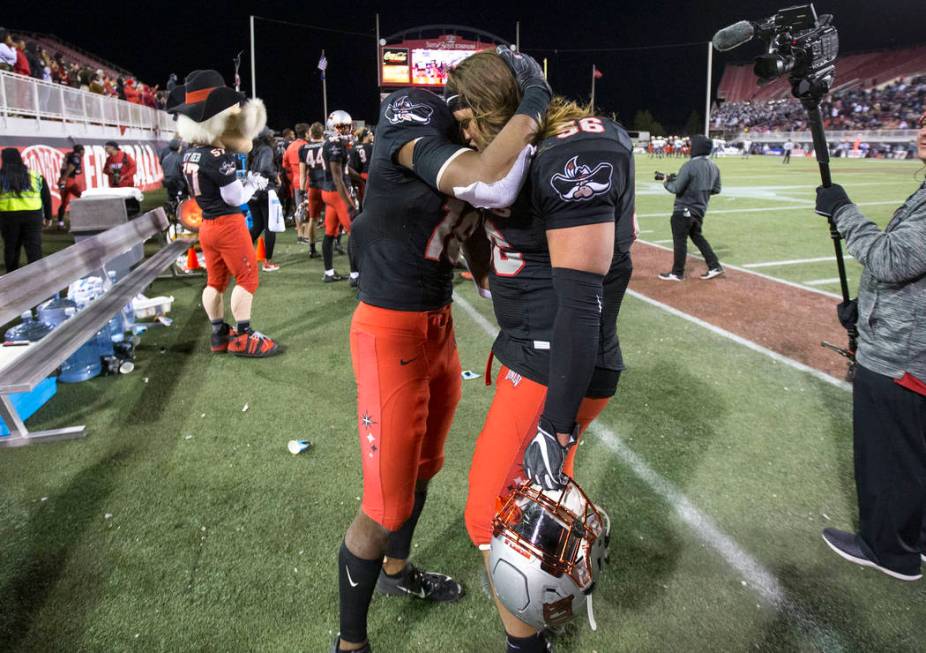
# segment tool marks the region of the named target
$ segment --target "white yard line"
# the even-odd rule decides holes
[[[671,239],[664,239],[666,240],[662,240],[650,241],[656,244],[664,244],[671,243],[674,241]]]
[[[794,265],[799,265],[811,263],[826,262],[836,262],[835,256],[827,256],[823,257],[770,261],[755,263],[745,264],[741,267],[748,269],[752,269]],[[849,259],[854,258],[850,255],[845,253],[844,258]]]
[[[822,279],[817,279],[805,281],[803,283],[809,286],[816,286],[825,285],[836,284],[840,282],[840,278],[826,278]]]
[[[782,211],[806,211],[811,214],[814,208],[813,204],[809,203],[805,205],[792,205],[776,207],[760,207],[736,209],[708,209],[708,216],[717,214],[740,213],[752,213]],[[903,202],[903,200],[863,202],[855,204],[860,207],[871,206],[891,205],[900,206]],[[671,209],[666,212],[637,214],[637,218],[653,218],[658,217],[669,218],[671,214]]]
[[[735,270],[771,281],[835,299],[842,300],[842,296],[833,293],[768,275],[748,269],[723,262],[721,262],[724,268]],[[657,244],[651,241],[639,240],[637,242],[667,251],[671,252],[672,248]],[[689,256],[703,260],[703,258],[696,254],[689,253]]]
[[[735,571],[741,576],[749,588],[766,601],[792,618],[800,628],[812,636],[816,645],[824,646],[824,650],[843,650],[838,637],[831,629],[818,623],[799,606],[789,599],[779,580],[732,537],[723,531],[710,516],[703,512],[671,482],[656,471],[617,435],[600,421],[596,421],[588,429],[629,468],[632,472],[673,508],[678,517],[700,541],[711,548]],[[493,338],[498,334],[498,328],[482,315],[469,301],[455,293],[454,301],[487,335]],[[694,321],[712,330],[717,328],[664,305],[659,306],[672,313]],[[658,304],[633,291],[628,291],[631,295],[648,302]]]

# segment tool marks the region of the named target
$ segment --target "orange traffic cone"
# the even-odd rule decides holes
[[[196,251],[195,247],[191,246],[188,250],[187,255],[187,270],[197,270],[201,268]]]
[[[258,262],[262,262],[266,260],[266,253],[263,235],[258,238],[256,249],[256,259]]]

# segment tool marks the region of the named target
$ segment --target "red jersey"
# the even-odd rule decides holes
[[[104,173],[109,179],[111,187],[133,187],[135,184],[136,163],[132,157],[126,152],[120,150],[114,154],[107,157],[104,167]]]

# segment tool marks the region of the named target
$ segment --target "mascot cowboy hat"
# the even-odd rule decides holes
[[[257,98],[248,99],[242,94],[226,85],[220,73],[214,70],[197,70],[188,74],[183,85],[178,85],[171,93],[168,99],[167,111],[177,116],[177,134],[186,143],[200,145],[221,145],[232,151],[247,153],[251,148],[251,141],[266,127],[267,115],[263,101]]]

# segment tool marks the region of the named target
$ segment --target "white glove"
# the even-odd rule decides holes
[[[252,188],[256,191],[261,191],[265,189],[270,181],[267,178],[260,174],[249,171],[248,170],[244,184],[246,186]]]

